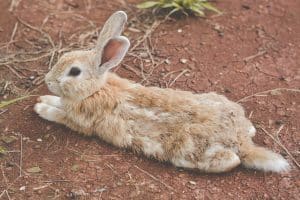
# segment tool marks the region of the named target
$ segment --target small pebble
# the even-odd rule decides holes
[[[141,52],[143,53],[140,53],[140,57],[143,58],[147,58],[148,56],[149,55],[145,52]]]
[[[214,30],[219,31],[221,31],[221,26],[219,24],[215,24],[214,26]]]
[[[180,61],[182,64],[186,64],[188,60],[183,58],[181,58]]]
[[[249,5],[243,4],[242,7],[243,8],[247,10],[249,10],[251,7]]]
[[[169,65],[170,63],[171,65],[171,62],[168,58],[167,60],[166,58],[165,63]]]
[[[129,27],[128,30],[135,33],[140,33],[142,31],[138,29],[133,27]]]
[[[194,181],[190,181],[188,182],[192,185],[196,185],[196,182]]]
[[[27,186],[22,186],[18,189],[21,191],[25,191],[26,187]]]

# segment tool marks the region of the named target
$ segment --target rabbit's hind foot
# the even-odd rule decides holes
[[[213,145],[215,146],[211,146],[207,151],[206,149],[204,161],[205,162],[199,163],[199,168],[202,169],[207,172],[213,173],[217,173],[226,172],[231,170],[236,167],[241,163],[240,159],[237,154],[233,151],[229,149],[227,149],[220,145]]]

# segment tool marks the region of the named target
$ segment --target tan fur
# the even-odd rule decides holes
[[[195,94],[191,92],[153,87],[146,87],[122,78],[110,72],[99,70],[98,61],[102,54],[95,50],[104,51],[104,46],[100,37],[94,50],[70,52],[62,57],[46,77],[46,81],[50,90],[60,97],[41,97],[42,102],[36,104],[35,111],[43,118],[63,124],[85,135],[96,135],[107,142],[119,147],[129,148],[138,153],[142,153],[149,157],[155,158],[161,161],[168,161],[179,167],[192,168],[197,168],[202,171],[215,173],[229,171],[243,162],[246,166],[270,171],[268,167],[264,168],[257,165],[257,160],[268,161],[270,154],[274,162],[282,157],[278,155],[253,144],[251,138],[253,134],[250,130],[254,130],[251,122],[246,118],[242,107],[223,96],[213,93]],[[74,63],[82,69],[82,76],[73,77],[66,75]],[[112,19],[120,18],[124,21],[124,14],[120,13]],[[122,31],[112,30],[113,36]],[[109,30],[105,34],[105,43],[109,35]],[[121,59],[122,55],[113,59]],[[113,64],[120,61],[113,60]],[[123,27],[121,22],[118,27]],[[284,165],[283,170],[288,167]]]

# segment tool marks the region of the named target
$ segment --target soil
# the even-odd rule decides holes
[[[289,172],[280,174],[260,172],[239,167],[228,173],[220,174],[206,174],[177,168],[169,164],[155,161],[122,149],[118,149],[95,138],[86,138],[62,126],[41,119],[32,110],[36,97],[31,97],[3,109],[0,113],[0,146],[6,148],[8,152],[0,157],[0,199],[300,199],[300,172],[290,155],[267,134],[259,128],[254,140],[258,144],[280,153],[288,160],[292,168]],[[158,65],[149,74],[149,55],[145,56],[146,70],[150,76],[142,84],[182,89],[199,93],[213,91],[226,96],[235,102],[249,95],[268,90],[272,91],[250,97],[240,102],[244,107],[247,114],[257,127],[262,127],[276,138],[276,132],[280,141],[299,164],[300,160],[300,92],[300,0],[278,0],[268,1],[233,0],[231,1],[218,1],[214,4],[224,13],[219,16],[211,13],[205,18],[183,16],[162,22],[151,34],[151,51],[156,62],[166,59],[169,60]],[[77,32],[87,27],[87,23],[82,16],[93,22],[99,28],[113,11],[123,9],[129,13],[129,19],[135,17],[134,1],[111,1],[107,0],[91,1],[67,0],[53,0],[43,1],[33,0],[21,1],[10,13],[9,8],[11,1],[3,0],[0,4],[0,40],[1,46],[11,40],[11,36],[18,18],[39,28],[45,22],[43,30],[51,36],[56,45],[61,39],[64,44]],[[26,90],[35,89],[33,94],[41,95],[49,93],[45,85],[34,85],[32,80],[48,72],[49,58],[32,62],[16,63],[9,65],[18,68],[21,78],[2,64],[0,74],[1,82],[10,81],[11,89],[1,96],[1,100],[14,98]],[[24,28],[24,32],[17,31],[14,38],[19,40],[0,50],[0,60],[12,53],[33,51],[35,43],[43,47],[39,50],[50,47],[42,38],[33,37],[39,33]],[[131,68],[120,65],[115,70],[119,75],[136,81],[143,80],[137,62],[131,55],[124,60]],[[132,41],[144,33],[136,29],[124,31]],[[5,137],[13,138],[13,141],[3,141]],[[48,18],[49,13],[59,13]],[[292,91],[276,88],[298,89]],[[18,30],[22,30],[21,23],[18,23]],[[144,52],[141,47],[138,52]]]

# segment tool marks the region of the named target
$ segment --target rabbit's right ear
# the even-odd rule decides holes
[[[113,14],[110,17],[106,22],[103,27],[98,38],[96,46],[96,50],[97,52],[101,52],[108,41],[109,40],[112,38],[120,36],[123,30],[124,26],[127,21],[127,14],[123,11],[118,11]]]

